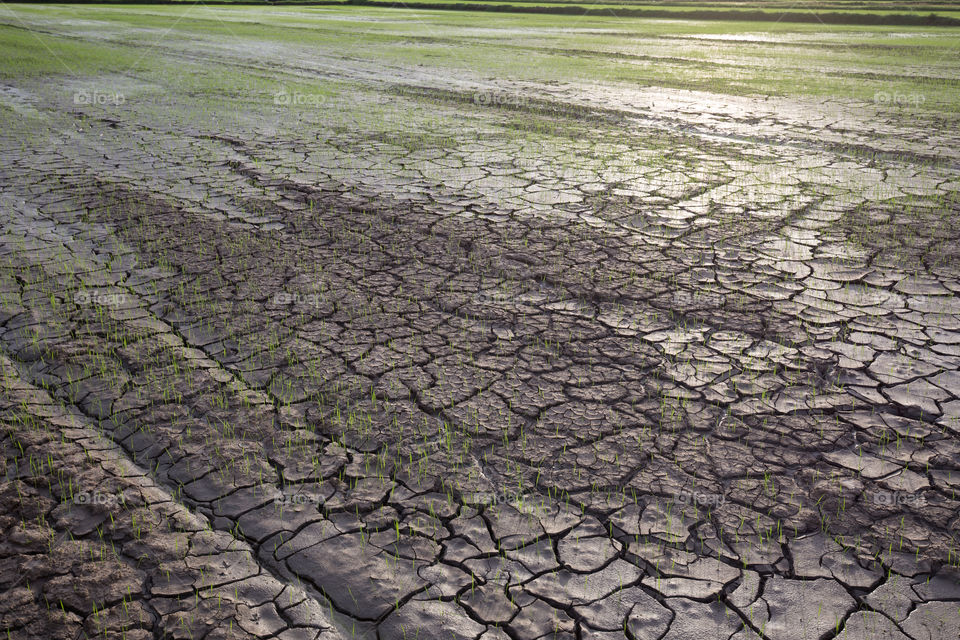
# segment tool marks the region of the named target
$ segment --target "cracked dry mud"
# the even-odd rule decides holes
[[[929,129],[929,122],[855,101],[743,97],[583,83],[495,82],[468,71],[454,73],[263,42],[231,43],[184,28],[158,40],[153,53],[169,75],[125,74],[9,82],[0,90],[0,345],[2,446],[6,473],[0,488],[0,628],[11,638],[376,638],[650,640],[950,640],[960,636],[960,215],[957,129]],[[180,85],[174,70],[208,64],[226,73],[322,79],[336,88],[306,106],[263,90],[200,96]],[[117,22],[46,20],[23,17],[36,32],[116,45],[135,27]],[[76,104],[75,94],[122,91],[123,104]],[[492,89],[515,97],[497,109],[474,97]]]

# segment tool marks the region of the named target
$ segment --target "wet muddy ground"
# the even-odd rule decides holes
[[[0,627],[10,638],[278,638],[681,640],[952,640],[960,633],[960,140],[957,38],[948,31],[640,21],[336,9],[11,8],[4,5],[0,38],[26,52],[0,62],[0,442],[6,469],[0,488]]]

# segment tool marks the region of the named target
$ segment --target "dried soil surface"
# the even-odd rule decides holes
[[[958,130],[881,104],[797,97],[763,98],[672,88],[626,88],[615,83],[504,81],[397,60],[388,63],[267,41],[238,43],[183,28],[159,40],[149,54],[169,66],[169,77],[136,73],[11,81],[0,88],[0,444],[7,472],[0,483],[0,627],[11,638],[236,639],[435,638],[629,640],[953,640],[960,634],[960,158]],[[196,94],[182,78],[206,64],[238,77],[319,78],[333,90]],[[37,20],[30,26],[86,42],[123,43],[125,27]]]

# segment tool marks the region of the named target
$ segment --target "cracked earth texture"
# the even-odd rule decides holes
[[[0,627],[9,638],[511,639],[650,640],[952,640],[960,636],[960,215],[957,110],[936,91],[956,92],[960,56],[931,62],[925,104],[900,105],[910,61],[846,69],[844,32],[663,23],[664,34],[641,22],[498,16],[481,28],[446,15],[381,10],[78,8],[5,8],[0,38],[21,37],[57,57],[54,72],[5,76],[0,88],[0,442],[6,469],[0,488]],[[822,73],[887,96],[757,95],[695,84],[699,73],[720,84],[754,55]],[[604,74],[536,79],[571,57],[610,63]],[[625,83],[622,66],[657,63],[663,84]],[[492,74],[500,60],[528,73]],[[308,26],[319,40],[296,40]]]

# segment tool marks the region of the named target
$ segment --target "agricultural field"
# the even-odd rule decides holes
[[[54,5],[0,3],[0,447],[0,634],[11,639],[539,640],[957,640],[960,618],[960,27],[549,15],[353,6]]]
[[[874,25],[878,24],[960,26],[960,2],[922,3],[884,2],[880,0],[853,1],[849,2],[760,0],[753,2],[700,2],[684,0],[655,3],[633,0],[586,1],[582,0],[409,0],[403,3],[396,0],[327,0],[330,4],[434,10],[439,9],[519,13],[575,15],[579,17],[614,16],[622,18],[653,18],[784,21],[823,24]]]

